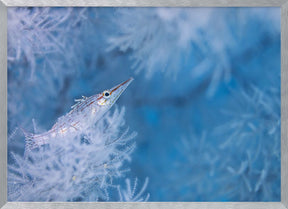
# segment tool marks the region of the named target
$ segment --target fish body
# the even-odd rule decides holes
[[[23,130],[25,137],[26,144],[25,146],[25,150],[28,151],[49,143],[50,138],[56,138],[62,137],[68,134],[83,132],[86,128],[87,121],[96,122],[110,109],[124,91],[133,80],[133,78],[129,78],[128,80],[108,90],[106,90],[101,93],[88,97],[83,97],[74,101],[78,102],[70,108],[72,110],[65,115],[59,118],[52,128],[44,133],[38,134],[29,133]]]

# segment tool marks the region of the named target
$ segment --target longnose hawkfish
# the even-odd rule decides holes
[[[82,96],[82,99],[75,99],[76,104],[71,107],[71,111],[65,115],[57,119],[57,121],[50,130],[43,133],[39,134],[28,133],[27,131],[23,130],[25,137],[26,144],[25,147],[25,152],[39,147],[46,144],[49,144],[49,139],[58,137],[62,137],[70,133],[78,133],[86,129],[85,125],[88,120],[92,120],[93,122],[97,122],[112,106],[117,100],[124,91],[133,80],[133,78],[129,78],[128,80],[108,90],[105,90],[101,93],[88,97]]]

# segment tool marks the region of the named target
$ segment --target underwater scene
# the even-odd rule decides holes
[[[8,184],[8,201],[91,201],[133,202],[140,201],[175,202],[173,201],[280,201],[281,191],[281,151],[280,130],[281,124],[280,99],[281,87],[280,32],[280,8],[102,8],[92,7],[88,8],[10,7],[8,11]]]

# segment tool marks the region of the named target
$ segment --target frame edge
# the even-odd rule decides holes
[[[5,117],[0,118],[0,135],[5,143],[4,146],[0,146],[0,208],[30,208],[34,208],[33,204],[35,204],[35,208],[40,205],[36,203],[7,203],[7,58],[7,6],[12,6],[19,1],[18,0],[9,2],[8,3],[0,0],[0,67],[1,74],[0,81],[0,97],[5,99],[0,100],[0,115],[4,115]],[[287,192],[288,190],[288,135],[287,131],[288,121],[288,51],[288,0],[283,1],[277,1],[277,4],[281,5],[281,203],[282,203],[280,208],[288,208],[288,196]],[[55,206],[66,208],[69,208],[69,204],[56,203]],[[45,3],[45,1],[40,1],[36,5],[44,6],[50,2],[50,4],[59,1],[54,1]],[[59,3],[59,5],[70,3],[76,5],[77,3],[73,1],[64,1],[63,3]],[[91,2],[95,5],[95,1],[88,2],[84,1],[80,1],[80,4],[84,2],[91,6]],[[129,204],[128,202],[127,208],[132,208],[136,205]],[[30,3],[35,4],[35,1],[27,1],[27,6]],[[97,3],[104,5],[105,0]],[[145,207],[153,208],[148,203]],[[110,208],[102,205],[100,208]],[[121,2],[115,1],[116,4],[121,4]],[[91,205],[87,208],[94,208]],[[223,1],[223,5],[228,2]],[[160,203],[158,207],[162,208]],[[131,4],[130,0],[127,4]],[[245,4],[246,0],[242,2]],[[47,203],[40,203],[45,205]],[[171,3],[171,1],[165,4]],[[184,205],[183,208],[187,208]]]
[[[287,60],[288,54],[288,38],[287,40],[288,32],[288,3],[286,0],[286,3],[282,5],[281,10],[281,201],[286,208],[288,208],[288,199],[287,195],[288,187],[288,136],[287,132],[288,122],[288,58]]]
[[[3,1],[5,0],[0,0],[0,7],[7,7],[7,2]]]
[[[101,209],[112,209],[116,208],[121,209],[147,209],[145,208],[154,209],[215,209],[287,209],[282,203],[278,202],[193,202],[191,205],[191,202],[143,202],[139,203],[131,202],[85,202],[82,203],[78,202],[51,202],[47,203],[37,202],[9,202],[1,209],[34,209],[43,208],[50,209],[54,208],[67,209],[77,209],[79,208],[92,209],[96,208]]]
[[[0,119],[0,135],[1,139],[0,154],[0,208],[7,202],[7,8],[5,4],[0,0],[0,38],[1,36],[0,43],[0,70],[1,74],[0,79],[0,99],[1,97],[0,106],[0,115],[2,116]]]
[[[39,7],[48,6],[56,7],[61,6],[91,7],[95,6],[108,7],[171,7],[223,7],[279,7],[283,5],[288,0],[252,0],[254,1],[248,0],[139,0],[141,1],[133,0],[80,0],[82,1],[76,0],[25,0],[27,1],[19,0],[5,0],[5,4],[10,7],[11,6],[41,6]],[[4,0],[0,0],[0,1],[4,1]]]

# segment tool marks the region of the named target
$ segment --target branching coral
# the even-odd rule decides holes
[[[117,188],[119,193],[120,201],[131,202],[139,202],[148,201],[150,195],[149,193],[144,196],[144,193],[147,187],[148,183],[148,178],[146,178],[144,183],[142,187],[138,193],[137,194],[138,179],[136,178],[134,182],[134,183],[133,187],[132,187],[130,179],[126,179],[126,189],[121,189],[121,188],[119,185]]]
[[[207,89],[207,96],[213,96],[221,83],[230,83],[234,69],[233,65],[236,58],[247,57],[247,52],[252,45],[256,47],[263,41],[258,38],[264,36],[264,39],[272,30],[279,34],[280,26],[277,15],[265,16],[265,9],[228,9],[192,8],[143,8],[131,9],[120,8],[116,13],[115,27],[119,30],[118,34],[111,37],[108,40],[109,45],[108,50],[117,50],[128,55],[132,61],[132,67],[137,72],[143,71],[147,78],[151,78],[153,74],[160,73],[176,78],[178,74],[189,76],[196,82],[202,81],[202,83],[208,80],[210,83]],[[252,34],[242,35],[251,29],[247,22],[253,17],[253,22],[250,24],[260,25],[265,22],[269,22],[275,26],[270,28],[260,28]]]
[[[8,28],[8,60],[9,64],[20,63],[24,65],[27,65],[30,70],[30,76],[33,78],[35,71],[39,64],[37,59],[41,58],[45,60],[45,64],[50,66],[51,70],[56,70],[54,61],[50,61],[51,56],[60,56],[64,59],[69,57],[63,55],[70,51],[71,52],[76,50],[71,50],[74,46],[68,43],[67,33],[71,32],[79,22],[85,18],[84,14],[85,10],[78,10],[71,8],[64,8],[56,10],[49,8],[10,8],[8,11],[8,17],[9,21]],[[41,65],[42,70],[44,65]],[[14,68],[8,68],[11,70]]]
[[[183,137],[177,145],[177,150],[181,153],[180,155],[182,160],[174,162],[174,169],[178,171],[179,175],[171,177],[170,181],[174,184],[167,185],[167,189],[172,190],[176,190],[178,194],[173,198],[177,198],[178,201],[212,201],[219,200],[220,195],[219,184],[219,178],[224,178],[224,174],[219,171],[219,166],[221,162],[221,156],[212,141],[209,140],[209,135],[205,132],[200,135],[198,135],[191,133],[187,136]],[[178,188],[178,186],[185,178],[185,184]]]
[[[183,176],[175,177],[173,181],[183,178],[187,180],[184,188],[191,191],[184,194],[196,193],[192,200],[205,200],[213,201],[217,200],[234,201],[263,201],[280,200],[280,158],[280,95],[278,90],[271,88],[265,91],[253,87],[248,91],[230,91],[233,98],[232,104],[228,104],[229,110],[223,110],[223,116],[226,122],[209,133],[205,133],[199,137],[192,134],[181,142],[180,150],[183,155],[185,160],[174,164]],[[186,200],[191,197],[183,195],[179,198]]]
[[[157,8],[158,9],[138,8],[136,9],[119,9],[117,12],[117,18],[115,21],[118,28],[119,26],[119,36],[109,38],[108,41],[110,46],[107,50],[118,49],[123,52],[132,51],[131,57],[134,62],[133,68],[135,68],[137,72],[145,70],[147,77],[151,77],[156,71],[166,72],[173,75],[179,70],[180,63],[188,59],[189,59],[189,52],[191,48],[190,43],[191,39],[198,39],[199,37],[198,31],[202,25],[203,27],[208,20],[210,10],[203,11],[201,10],[196,10],[190,13],[186,10]],[[196,24],[191,24],[190,19],[195,19],[199,16],[201,12],[205,12],[207,16],[199,22],[199,18]]]
[[[52,108],[57,109],[57,102],[49,102],[58,97],[60,93],[66,92],[71,78],[79,68],[74,68],[77,62],[76,55],[81,24],[86,17],[86,9],[80,8],[40,8],[36,7],[30,8],[23,7],[15,8],[12,7],[8,9],[8,97],[9,104],[8,109],[8,113],[10,117],[16,119],[8,121],[15,127],[15,121],[21,121],[21,126],[30,123],[31,119],[25,121],[21,118],[21,112],[29,112],[27,107],[26,98],[34,98],[37,94],[37,99],[29,99],[29,106],[36,109],[39,104],[39,100],[46,101]],[[19,88],[23,89],[23,93],[19,91]]]
[[[235,98],[235,110],[226,111],[230,119],[228,123],[217,129],[218,134],[220,133],[223,140],[219,145],[220,151],[227,153],[227,157],[225,165],[227,170],[231,176],[226,183],[226,189],[232,200],[239,196],[243,200],[252,200],[267,201],[272,197],[276,199],[280,199],[280,190],[275,189],[280,186],[280,180],[279,176],[280,170],[280,129],[281,125],[280,116],[280,93],[279,89],[273,89],[263,90],[253,87],[247,92],[243,92],[236,94],[238,98]],[[236,190],[232,189],[236,184],[241,185],[240,189]],[[237,150],[237,152],[232,152],[232,150]],[[241,108],[241,114],[238,113]]]
[[[117,109],[111,114],[106,114],[103,119],[94,124],[86,124],[89,128],[82,133],[80,133],[75,136],[66,136],[62,138],[51,139],[49,145],[33,151],[29,153],[27,159],[23,158],[16,154],[11,153],[14,163],[9,165],[8,188],[9,199],[15,201],[105,201],[109,200],[109,189],[115,188],[113,180],[116,178],[123,177],[128,170],[125,166],[125,161],[130,161],[130,156],[135,147],[133,140],[136,134],[135,132],[129,133],[129,129],[125,128],[124,115],[124,107],[120,111]],[[121,201],[144,200],[141,197],[148,182],[146,181],[141,191],[134,199],[121,198]]]

